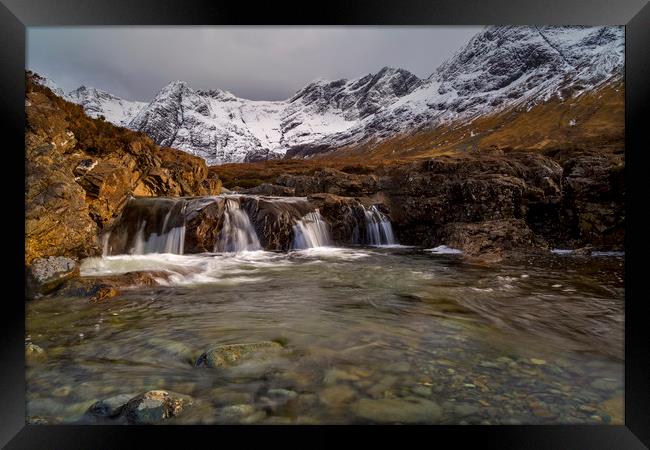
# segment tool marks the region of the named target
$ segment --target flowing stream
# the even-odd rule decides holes
[[[164,271],[168,275],[159,286],[124,289],[121,296],[96,304],[82,298],[45,298],[27,303],[27,340],[43,349],[45,358],[29,363],[27,373],[27,416],[40,417],[52,423],[77,423],[92,402],[120,394],[135,394],[152,389],[164,389],[192,396],[196,403],[168,423],[342,423],[530,424],[571,423],[621,423],[623,411],[623,259],[619,256],[584,258],[549,253],[545,258],[485,266],[468,263],[455,252],[401,247],[327,247],[318,213],[297,222],[296,247],[312,247],[288,252],[230,251],[257,248],[251,233],[238,234],[221,252],[194,254],[157,253],[112,255],[83,260],[82,276],[112,275],[140,270]],[[217,345],[276,340],[286,345],[281,353],[228,368],[210,369],[192,367],[199,354]],[[171,236],[184,222],[170,218],[155,241],[145,241],[144,250],[177,249],[181,234]],[[232,206],[229,229],[248,229],[246,222]]]

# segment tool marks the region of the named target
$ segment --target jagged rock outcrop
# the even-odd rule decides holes
[[[390,217],[400,243],[433,247],[440,244],[455,245],[470,254],[488,253],[500,254],[501,250],[543,248],[549,245],[573,248],[592,243],[607,248],[622,249],[624,237],[624,166],[622,154],[607,152],[585,152],[548,156],[533,152],[511,152],[506,154],[442,157],[375,170],[375,174],[356,175],[330,169],[317,172],[313,175],[280,175],[277,184],[289,186],[302,195],[307,195],[331,224],[337,240],[345,242],[345,236],[350,236],[352,228],[363,219],[362,205],[380,204]]]

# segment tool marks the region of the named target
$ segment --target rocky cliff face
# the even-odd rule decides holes
[[[113,125],[102,120],[92,119],[85,115],[81,107],[65,101],[35,81],[32,75],[27,74],[26,109],[26,178],[25,185],[26,217],[25,256],[27,265],[37,258],[49,256],[69,256],[77,258],[101,253],[97,234],[115,219],[130,196],[170,196],[219,194],[221,186],[217,177],[208,178],[207,167],[202,159],[177,150],[157,147],[148,137]]]
[[[550,156],[531,152],[513,152],[505,154],[437,158],[378,170],[371,174],[352,174],[332,169],[321,170],[312,175],[280,175],[276,181],[280,186],[289,187],[298,195],[308,195],[333,222],[349,216],[345,223],[354,223],[354,203],[381,204],[391,218],[399,243],[430,247],[443,244],[462,249],[468,254],[500,258],[510,250],[549,248],[575,248],[589,245],[601,248],[619,250],[623,248],[625,215],[624,159],[621,152],[574,152]]]
[[[468,123],[478,117],[510,110],[524,111],[553,99],[564,102],[612,82],[621,82],[624,68],[624,32],[622,27],[580,27],[488,26],[426,79],[421,79],[403,69],[389,68],[351,80],[317,81],[304,87],[288,100],[279,102],[253,101],[239,98],[226,91],[216,90],[206,91],[194,90],[184,82],[176,81],[164,87],[150,103],[130,102],[92,88],[83,87],[67,95],[68,100],[81,104],[94,117],[101,115],[113,123],[146,133],[159,145],[177,148],[202,157],[210,164],[263,160],[284,157],[304,157],[423,130],[454,124]]]

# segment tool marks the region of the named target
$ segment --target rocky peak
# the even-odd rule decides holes
[[[160,145],[172,146],[205,158],[209,164],[216,164],[303,154],[292,149],[308,149],[310,154],[401,134],[438,126],[442,123],[463,121],[511,108],[527,108],[554,98],[560,99],[593,89],[613,77],[620,77],[624,67],[624,31],[622,27],[489,26],[481,31],[426,79],[420,79],[405,69],[390,67],[353,79],[317,80],[300,89],[288,101],[278,102],[253,101],[239,98],[224,90],[194,90],[185,82],[176,80],[163,87],[150,104],[136,104],[119,99],[93,95],[91,101],[80,95],[70,100],[83,105],[90,115],[104,114],[108,120],[148,134]]]

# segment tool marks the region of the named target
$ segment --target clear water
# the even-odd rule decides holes
[[[621,257],[577,258],[553,255],[487,267],[466,262],[459,256],[403,247],[342,249],[322,247],[285,253],[259,251],[234,254],[173,255],[169,254],[115,256],[86,260],[81,268],[84,275],[112,274],[138,270],[168,270],[172,275],[166,285],[124,290],[121,296],[97,304],[79,298],[48,298],[27,303],[27,340],[43,348],[47,357],[29,361],[27,373],[27,414],[58,423],[75,423],[92,402],[118,394],[135,394],[152,389],[165,389],[193,396],[195,404],[167,423],[419,423],[456,424],[622,423],[623,417],[623,324],[624,310],[623,261]],[[198,369],[191,364],[202,352],[221,344],[276,340],[286,343],[284,352],[227,369]],[[244,414],[232,414],[232,405],[250,405]]]

